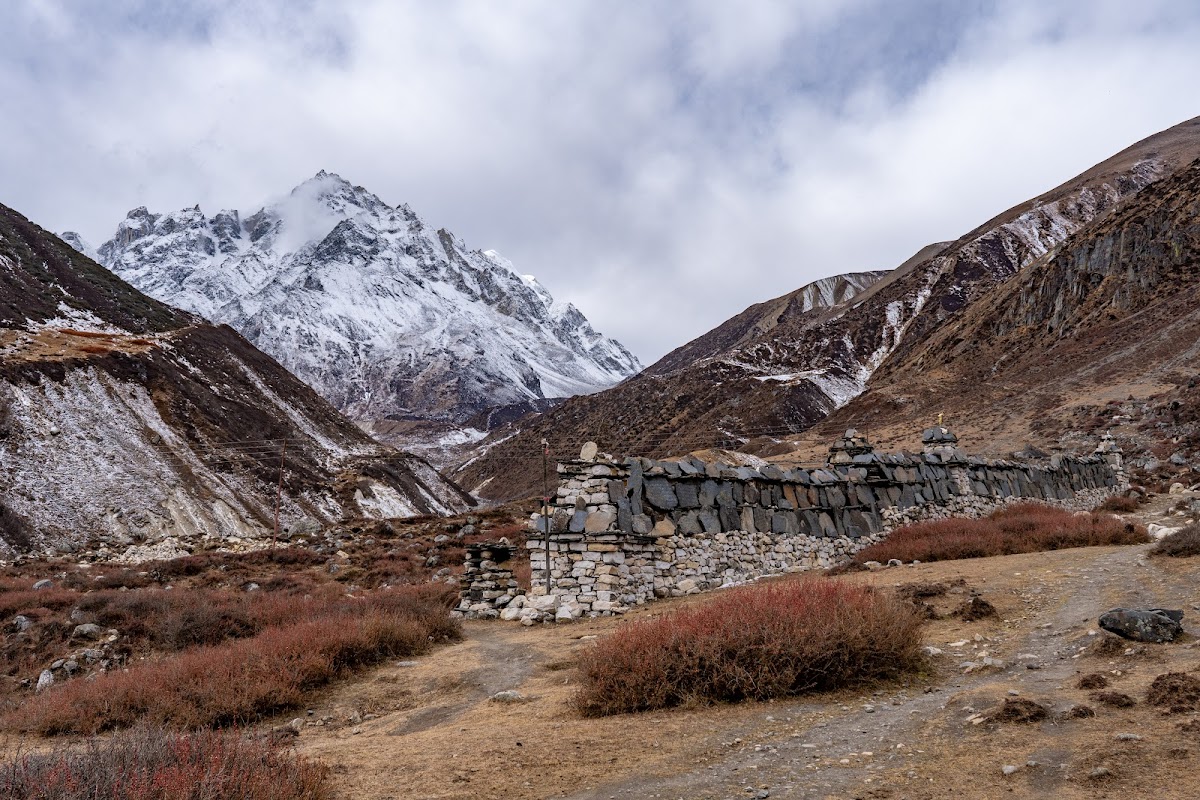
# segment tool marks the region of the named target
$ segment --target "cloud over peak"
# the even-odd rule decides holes
[[[475,247],[497,249],[648,362],[750,305],[831,273],[895,266],[927,242],[955,237],[998,212],[1057,184],[1146,135],[1200,113],[1192,84],[1200,69],[1200,15],[1176,3],[1075,3],[848,2],[552,2],[236,2],[209,0],[175,3],[18,1],[0,64],[0,92],[13,112],[0,116],[2,201],[54,230],[75,229],[101,242],[129,208],[244,207],[279,194],[324,167],[451,230]]]

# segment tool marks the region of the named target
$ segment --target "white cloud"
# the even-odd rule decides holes
[[[409,202],[428,221],[451,228],[475,247],[497,249],[649,361],[755,303],[834,272],[894,266],[929,241],[956,237],[993,215],[1074,175],[1146,135],[1199,113],[1193,77],[1200,73],[1197,18],[1166,2],[1093,4],[1006,2],[996,9],[940,0],[902,7],[882,2],[553,2],[252,2],[62,4],[41,0],[18,4],[0,63],[0,175],[4,201],[51,230],[78,229],[95,242],[107,237],[128,208],[254,208],[324,168],[364,185],[391,203]]]

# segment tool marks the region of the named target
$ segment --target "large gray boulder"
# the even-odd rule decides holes
[[[1117,608],[1100,616],[1099,623],[1101,628],[1129,640],[1152,643],[1161,643],[1173,641],[1182,633],[1182,611],[1157,609],[1145,610]]]

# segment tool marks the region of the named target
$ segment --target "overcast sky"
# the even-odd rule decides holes
[[[1200,113],[1200,13],[1190,2],[968,2],[647,0],[226,1],[6,0],[0,26],[0,200],[52,231],[75,229],[99,245],[132,207],[255,210],[323,168],[398,204],[406,201],[429,223],[450,228],[472,247],[497,249],[648,363],[745,308],[829,274],[894,267],[926,243],[955,238],[990,217],[1061,182],[1135,141]]]

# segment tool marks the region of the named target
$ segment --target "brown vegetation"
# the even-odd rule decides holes
[[[1132,497],[1121,495],[1112,495],[1094,509],[1097,512],[1130,513],[1137,511],[1138,507],[1138,502]]]
[[[897,676],[919,669],[920,619],[910,605],[894,595],[835,580],[807,579],[735,590],[698,606],[644,621],[629,623],[580,658],[582,685],[574,703],[585,715],[596,716],[669,707],[694,702],[734,702],[746,699],[760,700],[834,689]]]
[[[1192,524],[1164,537],[1150,551],[1151,555],[1174,557],[1188,557],[1200,555],[1200,525]]]
[[[210,646],[190,647],[174,657],[136,663],[123,670],[56,685],[26,701],[0,719],[5,728],[44,734],[93,733],[146,721],[189,729],[249,724],[267,715],[299,706],[307,693],[353,671],[391,657],[404,657],[426,652],[434,642],[459,638],[459,627],[448,615],[445,601],[417,588],[388,590],[357,599],[338,595],[294,600],[289,608],[278,602],[264,604],[264,614],[240,619],[247,629],[263,624],[263,630],[249,638]],[[188,593],[184,613],[198,619],[206,632],[195,638],[217,637],[228,620],[218,608],[210,617],[202,595]]]
[[[68,328],[60,328],[60,332],[67,335],[85,338],[111,340],[117,338],[118,334],[108,332],[86,331]]]
[[[1185,673],[1174,672],[1161,675],[1155,678],[1148,691],[1146,700],[1148,704],[1164,708],[1167,713],[1185,713],[1200,710],[1200,679]]]
[[[446,612],[458,594],[449,568],[457,568],[464,542],[512,534],[509,511],[475,517],[473,532],[460,519],[362,524],[361,530],[331,533],[328,542],[241,553],[211,552],[130,567],[113,564],[81,567],[73,563],[36,561],[0,569],[0,620],[8,625],[0,650],[0,707],[4,727],[41,732],[82,732],[129,726],[143,719],[185,727],[239,725],[297,705],[316,688],[379,660],[425,652],[434,642],[457,638],[459,629]],[[43,669],[56,665],[55,684],[35,696],[34,687]],[[53,587],[34,591],[31,586],[40,578],[51,578]],[[98,626],[76,635],[77,626]]]
[[[1144,526],[1124,522],[1108,514],[1074,514],[1055,507],[1033,503],[1019,503],[1004,507],[981,519],[952,518],[903,526],[894,531],[883,541],[864,549],[854,556],[852,563],[861,565],[868,561],[886,562],[892,558],[907,562],[918,560],[923,562],[1004,555],[1088,546],[1138,544],[1149,540]]]
[[[36,800],[211,800],[236,797],[240,800],[322,800],[331,796],[327,768],[292,755],[273,751],[267,743],[229,734],[206,732],[191,734],[172,733],[158,728],[141,727],[103,740],[91,739],[82,747],[61,747],[49,752],[20,756],[0,765],[0,796]]]

